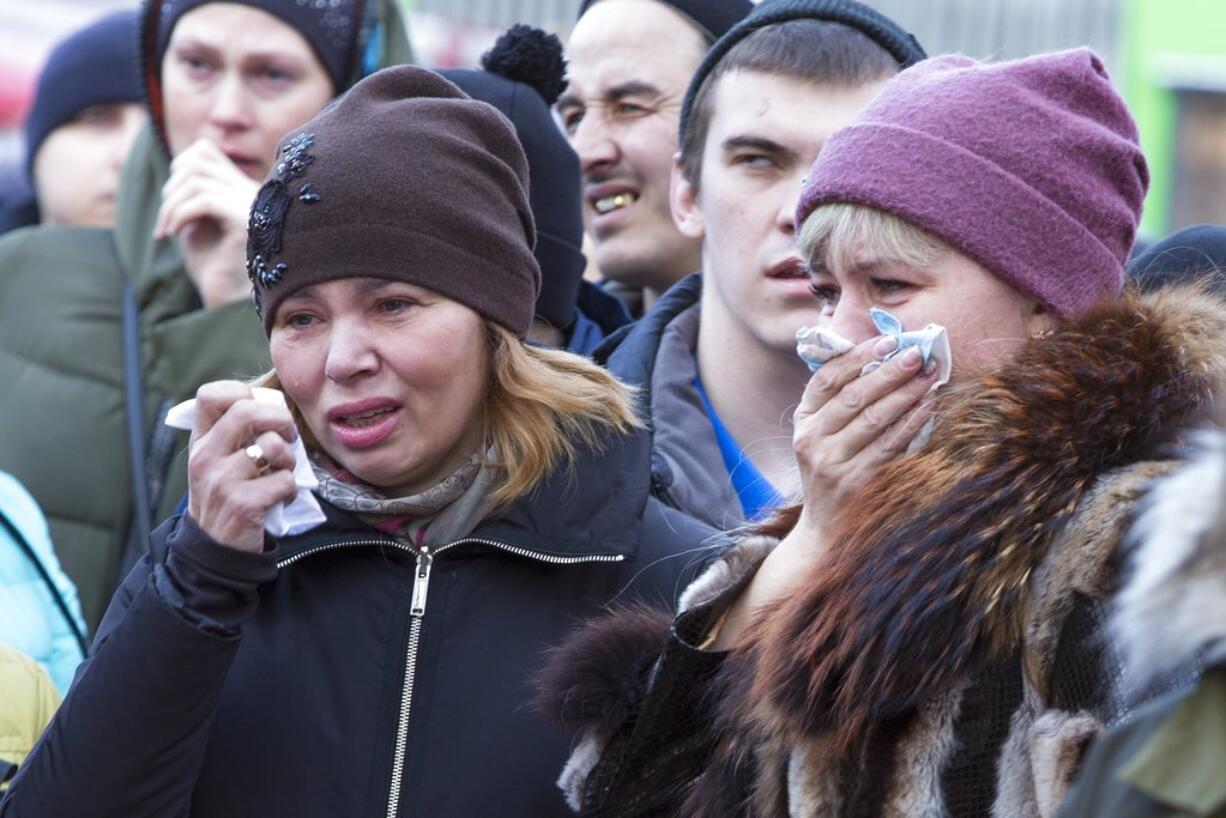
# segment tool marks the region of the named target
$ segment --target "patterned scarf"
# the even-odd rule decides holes
[[[436,545],[469,534],[493,507],[488,494],[494,478],[494,468],[483,468],[482,457],[473,454],[453,473],[422,493],[400,497],[388,497],[378,489],[363,482],[322,453],[312,452],[312,465],[320,484],[316,493],[333,506],[353,513],[376,529],[419,547]]]

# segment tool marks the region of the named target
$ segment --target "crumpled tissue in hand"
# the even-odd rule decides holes
[[[299,491],[290,503],[278,503],[269,509],[265,518],[265,530],[275,537],[293,536],[310,530],[325,522],[326,518],[319,503],[312,490],[318,487],[318,482],[310,463],[300,434],[292,445],[295,461],[293,476]],[[165,421],[166,426],[191,432],[195,421],[195,399],[190,399],[174,406],[168,411]],[[254,386],[252,390],[254,399],[258,402],[286,406],[284,394],[278,390]]]
[[[885,335],[893,337],[897,342],[896,348],[879,361],[872,361],[861,370],[862,375],[867,374],[911,347],[917,347],[921,352],[925,366],[936,365],[939,377],[930,389],[934,390],[949,382],[952,365],[952,357],[947,333],[944,327],[931,323],[919,330],[903,331],[901,323],[895,316],[884,310],[872,308],[869,314],[878,331]],[[808,365],[811,371],[815,372],[826,362],[851,350],[855,346],[852,342],[829,329],[817,327],[804,327],[797,332],[797,353]]]

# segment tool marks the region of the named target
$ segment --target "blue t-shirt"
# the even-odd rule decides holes
[[[694,383],[715,433],[722,457],[746,519],[750,521],[758,520],[781,504],[784,498],[762,474],[747,456],[720,419],[702,386],[700,378],[696,377]]]

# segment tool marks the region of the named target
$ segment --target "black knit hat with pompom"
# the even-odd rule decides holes
[[[537,90],[548,106],[553,106],[567,85],[566,67],[562,43],[557,36],[523,24],[516,24],[498,38],[493,47],[481,56],[481,67],[488,72],[515,82],[526,84]]]
[[[566,86],[563,46],[556,36],[525,25],[516,25],[502,35],[482,60],[483,70],[445,70],[440,72],[470,96],[494,106],[513,123],[528,160],[530,205],[538,229],[535,255],[541,269],[542,283],[535,314],[557,328],[565,328],[575,319],[579,286],[586,263],[582,250],[581,180],[577,157],[554,122],[549,108]]]

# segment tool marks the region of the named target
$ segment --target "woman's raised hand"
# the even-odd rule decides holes
[[[260,184],[246,175],[211,140],[201,139],[181,152],[171,163],[171,176],[162,188],[162,202],[154,229],[154,238],[178,236],[187,272],[196,286],[206,308],[250,297],[251,288],[246,272],[246,239],[249,213]]]
[[[827,362],[811,377],[794,417],[794,445],[802,482],[803,506],[797,524],[768,555],[745,590],[730,607],[711,645],[716,649],[727,649],[736,645],[754,612],[794,591],[821,555],[828,523],[884,465],[904,452],[930,416],[930,404],[924,397],[938,377],[937,371],[926,373],[918,350],[910,349],[862,376],[863,367],[888,355],[895,347],[895,339],[876,337]]]
[[[798,527],[818,531],[888,462],[903,453],[929,418],[930,404],[923,399],[938,376],[935,371],[925,373],[920,351],[912,347],[862,377],[862,368],[892,352],[897,342],[890,337],[878,337],[862,343],[849,352],[828,361],[810,379],[794,417],[793,443],[801,475],[804,508]]]
[[[268,509],[277,503],[292,500],[297,490],[292,471],[295,461],[292,446],[297,434],[291,412],[285,407],[255,401],[250,386],[237,381],[219,381],[204,385],[197,391],[195,424],[192,432],[188,465],[189,493],[188,512],[200,528],[217,542],[240,550],[259,552],[264,548],[264,519]]]

